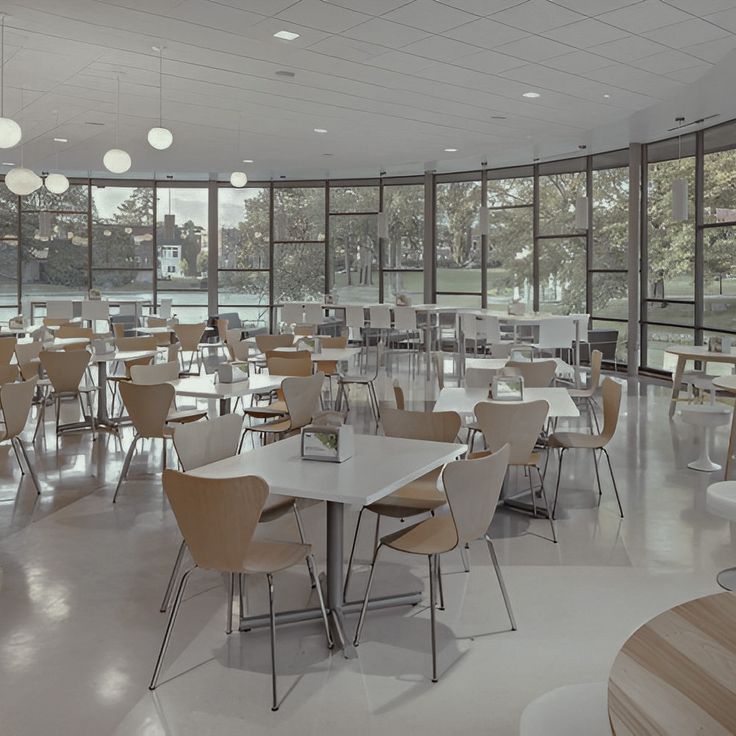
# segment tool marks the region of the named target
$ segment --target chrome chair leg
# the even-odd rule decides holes
[[[24,459],[33,483],[39,496],[41,492],[41,487],[35,470],[29,459],[25,445],[20,437],[15,437],[15,443]]]
[[[537,518],[537,508],[535,492],[534,492],[532,480],[532,475],[530,471],[528,474],[529,486],[532,504],[533,512],[533,516]],[[525,471],[527,468],[525,465]]]
[[[435,559],[435,564],[437,579],[437,584],[439,596],[439,610],[445,610],[444,594],[442,580],[441,569],[440,556],[436,554]]]
[[[232,633],[232,611],[234,596],[234,583],[235,573],[228,573],[227,594],[226,626],[226,634],[229,635]]]
[[[330,649],[334,648],[334,643],[330,629],[327,612],[321,587],[318,583],[315,587],[317,594],[325,629],[328,647]],[[307,557],[307,564],[311,574],[313,574],[316,578],[316,562],[313,554],[311,552]]]
[[[296,501],[293,506],[293,509],[301,543],[306,545],[306,540],[301,516]],[[313,565],[308,556],[307,560],[307,564],[311,581],[311,586],[313,589],[318,587],[319,583],[316,573],[316,565]]]
[[[175,582],[179,572],[186,548],[186,544],[185,540],[182,540],[167,586],[163,600],[160,609],[161,614],[167,611],[174,588]]]
[[[557,518],[555,516],[558,497],[560,484],[562,466],[564,454],[566,448],[562,448],[559,457],[558,470],[555,493],[551,517],[553,519]]]
[[[184,591],[189,577],[196,567],[193,567],[184,573],[180,582],[169,619],[152,678],[148,688],[153,691],[156,687],[165,655],[168,647],[172,632],[179,610],[182,600]]]
[[[467,545],[460,545],[460,553],[465,573],[470,573],[470,564],[467,551]]]
[[[616,498],[618,505],[621,518],[625,517],[624,516],[622,505],[620,499],[618,490],[609,455],[606,448],[601,448],[606,458],[613,485]]]
[[[131,463],[137,441],[140,437],[136,435],[133,440],[124,460],[123,466],[121,472],[116,488],[113,499],[113,503],[116,503],[117,496],[126,477]]]
[[[600,479],[598,463],[598,459],[596,455],[596,451],[594,448],[592,451],[593,455],[597,485],[599,493],[599,499],[602,495],[602,489]]]
[[[430,604],[431,639],[432,659],[432,683],[438,682],[437,671],[436,640],[436,628],[435,589],[437,574],[437,557],[434,555],[428,555],[429,565]]]
[[[239,611],[239,615],[241,619],[245,617],[247,610],[247,602],[246,579],[244,573],[239,573],[238,578]]]
[[[22,476],[25,476],[26,472],[25,467],[22,461],[17,447],[15,443],[15,436],[11,440],[11,446],[13,451],[16,458],[17,463],[21,472]]]
[[[379,545],[375,550],[371,564],[364,600],[362,605],[353,643],[355,647],[359,646],[359,642],[363,627],[371,588],[377,559],[380,550],[382,545]]]
[[[356,526],[350,554],[343,588],[343,601],[346,601],[347,592],[351,576],[354,557],[358,536],[360,526],[365,507],[362,507],[359,513]]]
[[[271,661],[272,669],[272,711],[277,711],[279,707],[277,696],[276,667],[275,647],[276,639],[275,640],[276,627],[274,605],[274,593],[273,576],[268,573],[267,578],[269,594],[270,630]]]
[[[557,539],[555,523],[550,511],[550,509],[543,478],[539,467],[536,467],[540,482],[540,486],[543,500],[547,511],[552,533],[552,541],[556,544],[558,540]]]
[[[512,630],[516,631],[517,627],[510,600],[500,568],[492,541],[488,535],[486,535],[485,539],[498,581],[510,621]]]
[[[41,398],[39,408],[36,425],[33,437],[32,442],[35,443],[40,428],[43,426],[45,431],[45,413],[47,397],[45,394]]]

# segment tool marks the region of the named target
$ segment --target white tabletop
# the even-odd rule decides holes
[[[195,469],[191,474],[207,478],[224,478],[250,474],[263,477],[269,485],[271,492],[305,498],[362,506],[376,502],[408,483],[458,457],[466,451],[466,445],[391,438],[373,435],[355,435],[355,454],[343,463],[302,460],[300,455],[301,437],[297,436]]]
[[[158,326],[154,327],[139,327],[135,330],[140,333],[154,335],[169,334],[175,332],[174,328],[166,326]]]
[[[466,368],[476,368],[487,369],[493,371],[499,371],[505,367],[510,358],[500,358],[496,359],[490,358],[470,358],[466,357],[465,362]],[[568,378],[574,375],[574,368],[566,362],[560,358],[539,358],[537,362],[545,360],[555,360],[557,366],[555,372],[557,376]],[[520,358],[517,362],[533,362],[524,358]]]
[[[285,376],[271,376],[267,373],[259,373],[252,376],[247,380],[230,383],[214,382],[213,376],[198,376],[186,377],[170,382],[175,388],[177,395],[206,399],[221,399],[234,398],[255,393],[266,393],[280,388]]]
[[[60,350],[66,347],[78,345],[86,345],[91,341],[86,337],[71,337],[67,338],[55,338],[53,342],[43,343],[43,350]],[[17,341],[20,344],[29,344],[33,342],[33,338],[27,337],[29,338],[22,338]]]
[[[474,416],[474,409],[477,403],[484,401],[490,401],[488,397],[488,390],[484,388],[463,388],[449,387],[441,390],[433,411],[454,411],[465,417]],[[580,417],[579,410],[565,388],[524,388],[524,402],[540,400],[546,400],[550,406],[548,417],[553,418],[563,417],[565,418]]]
[[[90,363],[106,363],[119,361],[126,362],[124,361],[140,360],[146,358],[153,358],[156,354],[156,350],[117,350],[114,352],[103,354],[93,354]],[[55,344],[59,342],[58,339]]]

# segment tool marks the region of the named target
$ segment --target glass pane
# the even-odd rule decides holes
[[[17,276],[18,254],[17,240],[4,239],[0,241],[0,303],[5,304],[13,303],[17,305],[18,294],[17,293]]]
[[[609,321],[597,319],[592,319],[592,330],[617,330],[618,336],[615,353],[617,362],[619,366],[626,365],[628,358],[627,352],[628,348],[628,322]],[[596,335],[592,335],[593,343]]]
[[[375,186],[367,187],[330,187],[330,212],[350,213],[357,212],[377,212],[379,209],[379,187]]]
[[[437,304],[444,306],[454,306],[460,308],[480,308],[482,303],[480,294],[476,295],[458,295],[450,294],[448,295],[437,293]]]
[[[0,238],[7,238],[18,239],[18,221],[17,217],[18,197],[14,195],[4,186],[0,186]]]
[[[586,194],[586,172],[577,172],[574,173],[553,174],[539,177],[539,214],[540,234],[546,235],[563,234],[569,234],[577,232],[575,225],[575,206],[577,198]]]
[[[628,273],[605,273],[595,272],[591,274],[592,280],[592,314],[596,316],[607,317],[615,319],[628,319]]]
[[[704,223],[731,222],[736,221],[736,179],[734,175],[736,168],[736,149],[704,155]]]
[[[629,172],[628,168],[617,168],[593,171],[593,261],[590,267],[598,269],[608,269],[627,268],[628,250],[628,216]]]
[[[162,187],[157,190],[157,239],[159,288],[174,287],[172,288],[206,291],[207,287],[208,253],[208,190],[204,188],[189,189],[185,188]],[[191,301],[190,295],[181,295],[175,298],[174,305]]]
[[[275,188],[274,193],[274,239],[280,241],[291,241],[295,242],[325,240],[325,189],[321,187],[304,188]]]
[[[159,303],[162,298],[172,298],[175,300],[172,308],[172,315],[182,323],[194,323],[205,322],[208,318],[207,295],[194,292],[184,295],[158,291]],[[176,304],[176,298],[186,296],[189,301],[186,305]],[[193,301],[199,296],[203,297],[202,303],[193,304]]]
[[[424,185],[384,186],[384,210],[387,214],[389,239],[384,245],[384,268],[423,268],[424,220]]]
[[[490,207],[503,207],[525,205],[531,205],[533,202],[533,177],[522,178],[500,179],[487,181],[487,205]]]
[[[646,354],[645,367],[674,372],[677,361],[677,356],[664,352],[669,345],[694,345],[694,331],[689,329],[652,325],[646,325],[645,333],[646,339]]]
[[[332,270],[331,281],[340,303],[364,303],[368,304],[377,302],[379,297],[378,284],[378,256],[377,215],[369,215],[337,216],[331,217],[330,230],[330,245],[332,253]]]
[[[437,291],[481,293],[481,240],[479,231],[480,181],[437,184],[436,189],[436,251]]]
[[[116,270],[112,271],[100,270],[92,270],[92,287],[101,289],[105,297],[113,301],[120,298],[148,301],[152,300],[152,286],[153,272],[149,270]]]
[[[269,305],[269,275],[267,270],[260,272],[219,272],[219,298],[220,304]]]
[[[229,300],[236,295],[226,295],[225,300],[220,302],[218,313],[231,312],[237,312],[241,320],[246,326],[261,327],[268,327],[269,321],[269,310],[268,306],[243,306]]]
[[[70,185],[69,189],[61,194],[53,194],[43,187],[30,195],[23,197],[22,207],[24,211],[37,210],[62,211],[73,211],[86,214],[88,210],[88,185]]]
[[[317,243],[290,243],[286,244],[274,244],[274,304],[290,301],[309,301],[321,299],[324,292],[325,282],[324,264],[325,258],[325,245]]]
[[[731,342],[731,352],[736,352],[736,334],[729,334],[724,332],[708,331],[703,333],[703,344],[707,345],[710,337],[718,337]],[[710,375],[729,375],[733,373],[733,365],[728,363],[718,363],[712,362],[707,364],[707,373]]]
[[[219,228],[219,264],[220,268],[269,269],[269,226],[270,192],[268,188],[252,188],[240,189],[220,188],[218,194]]]
[[[691,157],[678,160],[649,164],[648,171],[648,296],[656,299],[694,298],[694,280],[693,276],[695,229],[694,204],[694,191],[695,159]],[[681,177],[688,181],[689,202],[689,220],[682,222],[672,220],[672,181]]]
[[[585,281],[586,265],[585,238],[571,238],[569,239],[551,239],[539,241],[539,257],[540,279],[539,289],[540,311],[565,314],[574,313],[583,313],[585,309],[586,285]]]
[[[387,303],[395,303],[396,296],[399,294],[404,294],[408,296],[413,304],[420,304],[424,302],[424,276],[423,272],[398,271],[391,272],[384,271],[384,301]]]
[[[704,254],[704,325],[711,327],[736,330],[736,274],[733,269],[733,255],[736,250],[736,227],[724,227],[722,228],[708,228],[703,230]]]
[[[487,279],[489,308],[505,312],[510,300],[520,300],[530,309],[533,301],[533,208],[520,208],[489,210],[488,267]]]
[[[675,301],[667,302],[647,302],[646,307],[646,322],[652,322],[669,324],[688,325],[693,324],[694,320],[694,305]]]

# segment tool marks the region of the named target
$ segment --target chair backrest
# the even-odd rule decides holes
[[[497,343],[501,341],[501,334],[499,317],[492,315],[484,315],[480,321],[480,332],[488,343]]]
[[[158,317],[151,315],[147,317],[147,326],[152,328],[157,327],[167,327],[167,319],[163,317]]]
[[[0,339],[0,365],[5,365],[9,364],[15,352],[17,341],[16,337],[5,337]]]
[[[181,348],[180,343],[172,343],[167,346],[167,355],[166,362],[176,362],[178,366],[180,358]]]
[[[277,376],[298,376],[303,377],[312,375],[311,353],[307,351],[282,352],[278,351],[270,351],[266,353],[266,361],[269,374]]]
[[[588,341],[591,348],[598,348],[602,353],[603,359],[610,361],[615,361],[616,357],[619,333],[618,330],[590,330],[588,336]]]
[[[459,315],[460,328],[466,340],[476,340],[478,336],[479,322],[480,322],[476,314],[472,312],[460,312]]]
[[[229,329],[226,334],[226,343],[232,360],[245,361],[249,360],[250,350],[249,343],[242,339],[242,328],[236,328],[234,329]]]
[[[220,341],[227,342],[227,334],[229,327],[229,321],[224,318],[216,318],[216,327],[218,335]]]
[[[294,334],[302,336],[313,336],[317,334],[317,329],[315,324],[311,324],[303,323],[294,326]]]
[[[298,429],[310,423],[318,409],[324,376],[321,371],[307,377],[292,377],[284,379],[281,385],[281,389],[283,393],[292,430]]]
[[[74,306],[72,300],[48,300],[46,306],[47,317],[55,319],[72,319],[74,316]]]
[[[608,376],[602,383],[602,396],[603,404],[604,424],[601,434],[601,438],[605,440],[606,445],[615,433],[618,423],[622,393],[622,384]]]
[[[81,307],[81,318],[84,320],[88,320],[93,322],[98,321],[108,321],[110,316],[109,309],[109,302],[101,300],[83,300]]]
[[[394,307],[394,325],[395,329],[403,331],[417,331],[417,317],[416,308],[404,306],[400,307]]]
[[[43,317],[42,322],[43,326],[58,326],[70,323],[71,318],[57,318]]]
[[[17,381],[18,377],[18,366],[9,364],[0,364],[0,386]]]
[[[40,341],[36,341],[29,343],[20,343],[16,344],[15,352],[17,362],[21,375],[24,380],[28,380],[34,377],[38,377],[39,371],[39,366],[32,361],[38,358],[40,353],[43,349],[43,345]]]
[[[318,303],[308,303],[304,305],[304,321],[308,323],[321,324],[324,320],[324,311],[322,305]]]
[[[205,322],[195,323],[176,324],[173,328],[178,339],[181,344],[181,350],[189,352],[193,352],[198,350],[198,346],[204,333],[206,326]]]
[[[173,386],[167,383],[162,383],[146,385],[136,383],[121,382],[119,388],[120,394],[131,421],[137,433],[142,437],[152,438],[163,437],[165,423],[175,397],[175,390]],[[148,366],[139,366],[132,369],[134,371],[139,368],[144,368]]]
[[[365,314],[363,306],[345,306],[345,313],[346,327],[356,330],[362,329],[365,325]]]
[[[135,365],[130,368],[130,374],[133,382],[140,385],[154,385],[167,383],[179,378],[179,364],[175,361],[163,363],[146,365]]]
[[[385,436],[401,438],[443,442],[454,442],[461,427],[461,417],[455,412],[420,412],[386,408],[381,413],[382,424]]]
[[[347,347],[348,339],[347,335],[340,335],[342,336],[330,337],[320,337],[320,343],[322,348],[331,349],[343,349]]]
[[[492,521],[499,499],[510,456],[510,449],[508,445],[504,445],[491,455],[476,459],[455,461],[447,464],[442,473],[443,484],[460,545],[484,537]]]
[[[68,324],[59,326],[55,334],[58,339],[69,338],[86,338],[91,340],[94,335],[94,330],[90,327],[84,327]]]
[[[118,322],[113,322],[112,325],[113,331],[113,335],[116,341],[125,338],[126,326],[124,323]]]
[[[601,351],[596,349],[592,351],[591,358],[591,371],[589,379],[589,385],[588,387],[592,395],[599,389],[602,364],[602,358],[603,356]]]
[[[257,335],[255,338],[257,348],[259,352],[266,353],[280,347],[291,347],[294,343],[294,336],[291,334],[280,334],[278,335]]]
[[[398,379],[395,379],[393,383],[393,389],[396,406],[396,409],[401,411],[405,410],[405,398],[404,393],[399,383]]]
[[[221,479],[205,479],[189,474],[167,469],[163,475],[163,486],[180,530],[194,561],[200,568],[232,573],[241,571],[264,505],[270,492],[268,486],[262,478],[255,476],[245,476]]]
[[[444,387],[444,355],[440,352],[438,352],[433,355],[434,366],[439,388],[441,391]]]
[[[121,351],[144,351],[155,350],[157,346],[157,338],[154,336],[144,336],[140,337],[135,336],[131,337],[122,337],[115,340],[116,348]]]
[[[76,393],[89,363],[91,358],[90,354],[87,350],[69,351],[48,351],[42,350],[39,354],[40,361],[52,385],[54,392],[59,393]]]
[[[548,401],[541,400],[528,402],[480,402],[474,407],[478,424],[482,430],[487,448],[494,452],[507,444],[511,447],[509,462],[513,464],[527,464],[536,442],[542,430],[549,411]]]
[[[33,379],[23,382],[3,384],[0,388],[0,407],[3,413],[5,426],[5,434],[4,439],[10,439],[17,436],[24,430],[31,408],[37,380]]]
[[[281,314],[281,321],[288,324],[300,323],[303,322],[304,316],[303,304],[290,302],[283,304]]]
[[[554,379],[557,364],[555,360],[543,360],[541,361],[528,362],[520,361],[508,361],[504,369],[504,372],[520,375],[524,378],[524,386],[530,388],[548,388]]]
[[[386,305],[375,305],[369,307],[369,324],[372,329],[391,329],[391,313],[390,308]]]
[[[243,416],[236,413],[229,413],[204,422],[192,422],[180,425],[175,428],[173,440],[181,466],[184,472],[236,455],[243,423]]]
[[[161,298],[160,305],[158,311],[158,315],[165,320],[170,319],[171,317],[173,300],[170,298]]]
[[[465,376],[465,388],[488,388],[492,382],[494,377],[498,375],[499,371],[488,368],[478,368],[470,367],[466,369]]]
[[[590,319],[590,314],[570,314],[569,316],[573,322],[573,329],[575,329],[575,325],[577,322],[577,331],[580,342],[588,342],[588,335]]]
[[[539,339],[537,345],[541,349],[570,348],[574,342],[575,336],[575,321],[569,317],[559,317],[540,320],[539,327]]]

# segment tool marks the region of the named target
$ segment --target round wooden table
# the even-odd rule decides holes
[[[611,670],[608,687],[608,711],[614,736],[726,736],[736,733],[736,593],[721,593],[689,601],[658,615],[635,632],[622,647]]]

